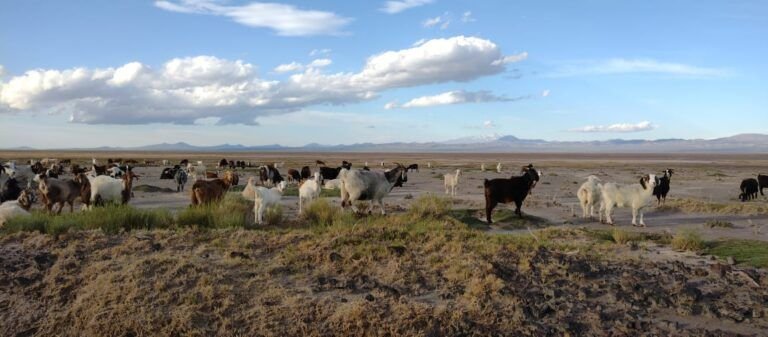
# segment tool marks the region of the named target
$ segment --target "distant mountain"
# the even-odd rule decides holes
[[[530,152],[576,152],[597,153],[601,152],[660,153],[677,153],[690,152],[713,153],[768,153],[768,134],[739,134],[729,137],[710,139],[660,139],[654,140],[632,139],[614,139],[602,141],[549,141],[538,139],[523,139],[510,135],[493,135],[482,137],[466,137],[441,142],[407,143],[401,142],[376,144],[371,142],[340,145],[327,145],[312,143],[298,147],[287,147],[276,144],[256,146],[247,146],[239,144],[226,144],[211,146],[196,146],[184,142],[172,143],[165,143],[128,148],[112,147],[104,147],[84,149],[65,149],[70,150],[105,151],[154,151],[177,152],[268,152],[272,151],[295,152],[307,151],[328,152],[474,152],[497,153]],[[35,150],[27,147],[13,149],[16,150]]]

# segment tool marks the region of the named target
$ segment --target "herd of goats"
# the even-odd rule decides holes
[[[309,166],[287,170],[285,178],[280,172],[283,163],[256,166],[249,162],[221,160],[217,165],[218,172],[208,171],[203,162],[192,163],[185,159],[170,168],[165,159],[160,179],[173,179],[179,192],[183,192],[188,180],[193,181],[190,194],[192,207],[220,203],[229,189],[239,183],[237,169],[256,168],[258,176],[249,178],[241,194],[248,200],[252,200],[256,224],[262,223],[265,210],[279,204],[288,182],[298,185],[300,215],[304,206],[320,196],[321,189],[339,189],[342,208],[350,207],[357,212],[354,201],[368,201],[379,204],[382,216],[386,214],[383,199],[396,187],[402,187],[408,180],[408,172],[418,171],[418,163],[407,166],[398,163],[392,168],[384,170],[371,170],[366,162],[362,169],[352,168],[352,164],[346,161],[337,167],[329,167],[322,161],[316,161],[314,170]],[[90,166],[83,167],[68,160],[45,159],[18,166],[14,160],[0,166],[0,227],[12,217],[29,215],[29,209],[38,199],[48,212],[59,214],[67,203],[73,213],[75,200],[79,199],[86,210],[109,203],[127,204],[133,195],[133,181],[141,178],[131,169],[140,163],[134,160],[109,160],[103,166],[94,158]],[[659,204],[665,203],[674,169],[666,169],[661,177],[651,174],[641,177],[638,184],[603,183],[597,176],[589,176],[577,191],[583,217],[593,217],[597,206],[600,221],[613,225],[611,214],[615,207],[631,207],[633,226],[645,226],[642,209],[649,205],[655,195]],[[522,217],[521,206],[541,177],[541,172],[531,164],[523,167],[519,176],[484,180],[485,212],[487,222],[491,225],[493,209],[500,203],[515,203],[515,214]],[[768,175],[758,175],[757,179],[751,178],[741,181],[739,200],[746,201],[757,197],[758,189],[762,196],[764,187],[768,187]],[[445,193],[455,197],[461,172],[459,168],[453,173],[444,174]],[[59,175],[72,174],[72,179],[60,179]],[[495,169],[501,173],[501,163]]]

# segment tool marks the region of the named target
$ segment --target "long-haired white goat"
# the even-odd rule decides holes
[[[632,207],[632,225],[637,226],[636,218],[639,212],[639,226],[645,227],[642,209],[651,203],[651,198],[654,187],[658,185],[658,179],[656,175],[650,174],[640,178],[639,184],[623,185],[612,183],[607,183],[600,186],[602,199],[600,208],[601,214],[600,220],[602,223],[602,211],[604,210],[607,223],[613,225],[611,214],[614,207]]]
[[[582,218],[594,217],[595,206],[600,202],[601,193],[599,187],[601,180],[597,177],[591,174],[587,179],[580,187],[577,192],[577,196],[579,200],[583,213],[582,214]]]
[[[254,211],[256,224],[261,224],[263,221],[263,216],[266,210],[266,208],[275,206],[280,202],[286,183],[285,181],[281,181],[277,186],[269,189],[261,186],[257,187],[255,191]]]
[[[448,173],[444,175],[444,181],[445,193],[452,196],[456,196],[456,191],[458,187],[459,179],[461,173],[461,169],[457,169],[454,174]]]

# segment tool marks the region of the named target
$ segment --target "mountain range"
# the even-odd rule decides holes
[[[326,145],[313,143],[302,146],[290,147],[274,144],[270,145],[248,146],[237,144],[224,144],[212,146],[196,146],[184,142],[156,144],[136,147],[110,147],[57,149],[61,150],[124,151],[199,152],[272,152],[276,151],[293,152],[307,152],[311,151],[324,152],[471,152],[504,153],[537,152],[621,153],[625,152],[640,153],[682,153],[686,152],[705,153],[768,153],[768,134],[739,134],[729,137],[710,139],[660,139],[654,140],[632,139],[615,139],[600,141],[550,141],[538,139],[523,139],[510,135],[503,136],[497,135],[482,137],[468,137],[440,142],[384,143],[359,143],[343,145]],[[11,149],[14,150],[34,150],[28,147]]]

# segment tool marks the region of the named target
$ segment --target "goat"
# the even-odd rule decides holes
[[[295,169],[289,169],[287,172],[287,178],[289,182],[298,182],[302,180],[301,177],[301,175],[299,171]]]
[[[307,180],[302,183],[299,189],[299,214],[302,214],[303,205],[311,202],[315,199],[319,197],[321,190],[320,179],[320,175],[316,171],[312,180]]]
[[[459,177],[461,174],[461,170],[457,169],[454,174],[448,173],[444,174],[444,180],[445,194],[449,194],[453,197],[455,197],[457,188],[459,181]]]
[[[739,199],[743,202],[756,198],[758,193],[759,185],[758,181],[754,178],[745,179],[741,182],[740,189],[742,193],[739,195]]]
[[[515,214],[522,218],[521,206],[523,202],[540,179],[539,174],[532,164],[522,168],[522,175],[517,177],[511,177],[510,179],[498,178],[490,180],[484,178],[484,192],[486,207],[486,218],[488,223],[492,224],[492,210],[500,203],[507,203],[514,202],[516,207]]]
[[[235,176],[233,171],[225,171],[222,178],[213,179],[209,181],[205,180],[198,180],[193,184],[191,192],[191,205],[196,206],[217,202],[223,199],[225,192],[231,187]]]
[[[331,190],[336,189],[340,189],[341,183],[340,179],[336,178],[338,179],[326,180],[323,184],[323,188],[326,189]]]
[[[299,180],[304,180],[308,179],[313,175],[309,166],[305,166],[301,168],[301,173],[300,171],[301,179]]]
[[[169,165],[169,161],[170,160],[165,159],[161,160],[161,162],[163,166],[167,166]]]
[[[94,164],[92,165],[91,174],[93,176],[99,176],[107,174],[107,166],[105,165],[98,165]]]
[[[160,177],[161,180],[169,180],[174,179],[176,172],[180,170],[180,168],[177,164],[175,167],[171,168],[172,167],[167,167],[162,170]]]
[[[764,196],[763,192],[763,188],[768,188],[768,175],[757,174],[759,175],[757,177],[759,190],[761,195]]]
[[[255,197],[255,193],[256,183],[255,185],[256,178],[254,177],[249,177],[246,185],[241,194],[246,200],[250,200],[253,201]]]
[[[611,216],[613,207],[632,207],[632,226],[638,226],[636,219],[639,213],[639,226],[645,227],[642,209],[650,203],[652,194],[655,187],[658,186],[658,177],[653,174],[640,177],[639,184],[623,185],[615,183],[607,183],[600,186],[602,202],[600,208],[600,220],[602,223],[602,212],[605,211],[606,222],[611,225],[614,224]]]
[[[49,213],[52,213],[54,204],[58,204],[58,209],[56,213],[60,214],[65,204],[69,204],[70,208],[70,213],[72,213],[74,208],[74,202],[78,197],[86,206],[84,207],[88,208],[90,203],[91,191],[90,181],[84,174],[80,174],[73,179],[64,180],[48,177],[43,174],[39,176],[40,183],[38,187],[41,199]]]
[[[281,199],[285,186],[285,182],[280,181],[275,188],[268,189],[264,187],[256,187],[254,201],[254,212],[256,224],[261,224],[263,220],[263,216],[266,208],[277,205]]]
[[[321,177],[323,181],[326,180],[332,180],[338,178],[339,174],[343,168],[342,167],[332,168],[323,166],[319,168]]]
[[[499,161],[496,167],[497,174],[498,173],[502,173],[502,165]]]
[[[341,167],[346,169],[349,170],[352,168],[352,163],[345,160],[342,161]]]
[[[175,173],[173,178],[177,185],[177,192],[182,192],[184,191],[184,187],[188,179],[188,175],[185,171],[181,169],[176,169]]]
[[[385,208],[383,202],[383,198],[387,196],[401,178],[401,184],[407,181],[407,168],[401,164],[395,163],[398,166],[386,172],[378,172],[353,169],[349,170],[343,168],[338,175],[341,182],[340,186],[342,201],[342,207],[352,206],[353,211],[358,212],[352,202],[359,200],[370,200],[372,204],[374,201],[378,203],[381,209],[382,215],[386,214]]]
[[[85,168],[81,168],[78,164],[72,164],[70,168],[70,172],[74,175],[81,174],[79,173],[84,173],[88,172]]]
[[[122,179],[117,179],[106,176],[100,176],[89,178],[91,188],[90,199],[91,206],[103,205],[108,202],[119,202],[122,204],[126,204],[129,202],[132,195],[132,184],[134,179],[138,180],[139,176],[134,174],[130,167],[122,177]]]
[[[208,179],[213,179],[218,178],[218,173],[216,172],[205,172],[205,178]]]
[[[419,167],[418,164],[415,163],[410,165],[407,168],[408,171],[410,172],[414,171],[418,172],[419,171]],[[366,165],[367,167],[367,164]]]
[[[485,164],[483,163],[481,163],[480,168],[481,172],[485,172],[486,170]]]
[[[325,162],[320,160],[316,160],[316,166],[326,166],[326,163]]]
[[[591,174],[587,179],[580,187],[577,192],[577,196],[579,200],[582,211],[582,217],[585,218],[590,217],[590,218],[594,217],[595,206],[599,203],[601,194],[599,184],[602,181],[597,177]]]
[[[194,165],[190,164],[192,163],[188,163],[186,167],[186,170],[189,176],[191,176],[192,180],[196,181],[199,180],[203,180],[205,177],[206,168],[203,164]]]
[[[654,187],[653,194],[657,199],[657,205],[665,204],[666,197],[670,189],[670,185],[671,177],[674,172],[673,168],[664,170],[664,174],[659,180],[659,186]]]
[[[283,179],[278,170],[273,166],[269,165],[259,167],[259,175],[261,184],[267,186],[271,186],[280,182],[284,180]]]
[[[228,166],[229,162],[224,158],[222,158],[218,163],[217,168],[221,169],[222,168],[226,168]]]
[[[432,163],[430,162],[428,162],[427,165],[428,168],[432,168]]]
[[[34,194],[27,190],[23,190],[15,201],[10,201],[0,204],[0,229],[4,226],[7,221],[13,218],[21,216],[30,216],[29,210],[34,200]]]
[[[107,169],[107,171],[109,176],[113,178],[121,178],[124,173],[119,166],[114,166]]]
[[[0,191],[0,203],[4,202],[18,199],[20,194],[21,194],[22,190],[16,178],[9,178],[4,182],[1,190]]]

